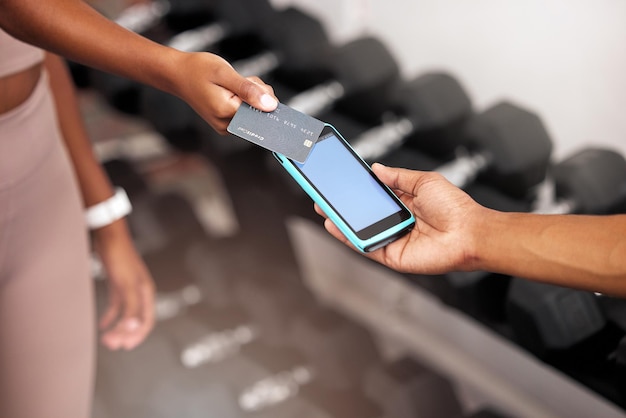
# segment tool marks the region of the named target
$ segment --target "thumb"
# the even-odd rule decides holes
[[[384,165],[380,163],[374,163],[371,167],[372,170],[381,181],[390,187],[397,188],[397,173],[394,173],[394,169],[390,167]]]
[[[243,101],[260,110],[267,112],[275,110],[278,104],[278,101],[274,95],[269,92],[260,85],[242,76],[233,69],[224,77],[224,78],[220,84],[225,88],[231,91]]]
[[[415,195],[416,191],[420,184],[420,182],[424,177],[425,173],[420,171],[401,168],[389,167],[383,165],[379,163],[374,163],[371,168],[383,183],[384,183],[392,189]]]

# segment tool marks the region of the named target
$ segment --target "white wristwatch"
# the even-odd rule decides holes
[[[97,229],[108,225],[129,214],[132,210],[132,206],[124,189],[118,187],[115,190],[115,194],[110,198],[92,206],[86,209],[85,214],[87,226],[91,229]]]

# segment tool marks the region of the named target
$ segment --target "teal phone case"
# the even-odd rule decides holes
[[[358,237],[356,234],[348,225],[326,201],[302,174],[290,159],[281,154],[273,152],[273,154],[283,167],[295,180],[307,194],[325,213],[356,248],[363,252],[370,252],[382,247],[395,240],[411,229],[415,223],[415,218],[400,200],[390,191],[391,194],[402,208],[404,208],[411,215],[408,219],[399,223],[392,227],[365,240]],[[348,149],[352,150],[349,144],[333,126],[329,124],[324,125],[333,129],[339,138]],[[353,151],[353,154],[362,161],[369,170],[369,166]],[[389,190],[387,186],[382,186]]]

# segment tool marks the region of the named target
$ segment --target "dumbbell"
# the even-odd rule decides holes
[[[408,147],[399,148],[404,141],[422,133],[430,136],[424,141],[433,141],[443,146],[442,136],[436,133],[445,131],[450,133],[449,138],[453,137],[452,133],[471,112],[470,100],[457,80],[445,73],[429,73],[403,83],[391,94],[396,96],[390,105],[390,109],[396,109],[393,116],[387,115],[388,120],[381,125],[371,127],[371,120],[366,123],[337,111],[327,111],[318,117],[335,126],[363,159],[370,163],[377,161],[390,166],[426,170],[432,170],[441,165],[439,161]],[[378,45],[378,41],[370,38],[358,40],[364,50],[368,44]],[[307,112],[316,112],[326,106],[308,108]],[[460,141],[454,136],[454,145],[446,146],[451,151]],[[368,66],[354,66],[366,72]],[[385,77],[378,77],[389,81],[393,78],[389,74]],[[381,45],[373,49],[384,50]],[[295,101],[300,100],[296,94]],[[292,104],[293,98],[287,102]]]
[[[593,293],[526,280],[522,278],[513,278],[508,294],[506,304],[509,322],[519,343],[541,357],[553,350],[562,350],[567,349],[585,340],[603,329],[607,321],[598,298]],[[626,199],[626,161],[622,155],[610,149],[589,148],[579,151],[552,168],[551,175],[555,182],[556,198],[551,208],[545,208],[544,213],[609,214]]]
[[[128,7],[121,12],[115,19],[116,23],[135,33],[145,33],[153,29],[158,26],[162,26],[174,31],[178,32],[202,25],[207,21],[212,19],[215,1],[211,0],[149,0],[151,1],[139,2]]]
[[[164,43],[173,48],[189,52],[212,51],[227,59],[232,58],[232,51],[237,51],[237,58],[245,51],[256,51],[260,48],[255,32],[262,27],[274,10],[267,0],[251,2],[240,0],[231,1],[227,0],[219,0],[215,6],[215,16],[217,20],[204,25],[177,34]],[[141,86],[139,93],[139,113],[152,124],[156,131],[160,133],[173,145],[180,150],[189,151],[197,151],[200,147],[198,136],[194,129],[194,120],[200,118],[191,107],[181,99],[163,91],[147,86]]]
[[[233,62],[233,67],[243,76],[255,76],[264,77],[280,68],[286,72],[294,71],[299,78],[306,78],[319,71],[327,64],[331,46],[320,22],[309,15],[293,7],[272,14],[266,13],[259,31],[259,36],[269,49],[245,59]],[[199,125],[208,125],[190,106],[181,100],[164,92],[145,86],[141,91],[140,104],[140,113],[176,148],[186,151],[198,151],[202,144],[202,137]],[[250,16],[252,21],[257,16]],[[212,131],[209,135],[215,135]]]
[[[463,125],[463,129],[441,149],[449,151],[454,147],[457,157],[433,169],[461,188],[465,188],[476,179],[492,186],[514,198],[526,198],[530,190],[544,180],[548,169],[552,148],[552,142],[546,129],[537,115],[510,102],[501,102],[478,114],[472,115],[469,100],[455,80],[446,74],[430,74],[413,82],[425,90],[419,94],[405,90],[406,98],[403,105],[423,109],[430,105],[430,119],[443,128]],[[414,140],[403,142],[413,131],[415,122],[404,116],[389,124],[388,128],[383,125],[354,139],[353,148],[367,160],[374,161],[384,157],[385,153],[399,146],[398,156],[417,146]],[[406,168],[425,169],[418,166],[411,166],[410,159],[404,159],[403,164]],[[445,98],[439,102],[431,98],[438,93]],[[418,111],[410,111],[411,118],[417,119]],[[431,169],[430,163],[425,162],[426,169]],[[456,121],[467,119],[465,123]],[[446,106],[448,111],[441,111]]]
[[[301,77],[314,74],[318,71],[326,72],[332,48],[324,28],[320,21],[306,13],[294,7],[289,7],[269,16],[262,28],[260,28],[258,35],[268,46],[267,50],[248,58],[233,62],[233,66],[238,73],[245,77],[252,76],[264,77],[277,70],[294,73]]]
[[[404,274],[403,277],[413,284],[427,290],[447,305],[458,309],[491,327],[504,330],[500,324],[505,321],[505,312],[504,303],[508,286],[508,276],[482,271],[463,272],[459,271],[448,273],[444,275],[426,275]],[[464,190],[479,204],[492,209],[505,212],[528,212],[530,208],[530,203],[524,200],[514,199],[491,187],[478,183],[473,183],[466,186]],[[434,162],[429,162],[422,156],[416,161],[427,168],[417,168],[424,170],[433,170]],[[401,148],[394,152],[404,157],[405,152],[408,156],[414,150]],[[406,168],[416,169],[414,161],[408,160]]]
[[[380,358],[369,335],[364,330],[330,310],[319,308],[297,319],[284,331],[293,333],[293,344],[278,347],[266,340],[262,343],[251,344],[242,350],[242,355],[261,365],[272,372],[270,376],[249,386],[240,397],[241,403],[247,405],[248,412],[257,412],[289,403],[298,398],[302,399],[333,417],[353,416],[368,417],[380,417],[380,409],[370,400],[365,397],[360,387],[360,380],[364,372],[380,362]]]
[[[377,364],[382,360],[372,336],[366,329],[350,321],[335,311],[327,308],[314,310],[305,315],[301,315],[290,322],[288,331],[291,336],[293,346],[303,353],[320,374],[324,376],[327,386],[339,389],[345,389],[361,382],[369,365]]]
[[[329,59],[328,64],[332,78],[297,94],[286,101],[287,105],[312,116],[318,116],[335,105],[343,109],[345,113],[366,123],[373,119],[377,120],[383,112],[390,108],[393,89],[400,81],[400,72],[398,64],[386,46],[377,38],[369,36],[356,39],[337,48]]]
[[[308,314],[316,318],[323,316],[333,321],[333,326],[325,326],[323,339],[317,334],[306,336],[307,327],[297,334],[315,347],[304,352],[290,344],[278,344],[273,339],[276,335],[266,334],[262,328],[255,326],[257,318],[251,317],[247,323],[241,319],[230,327],[202,335],[196,335],[196,340],[181,349],[181,362],[191,370],[199,370],[205,367],[222,367],[223,362],[234,363],[243,358],[250,360],[267,371],[266,375],[237,386],[238,404],[246,413],[259,413],[270,409],[282,417],[281,409],[290,409],[284,404],[291,404],[298,398],[305,397],[309,403],[335,416],[334,412],[338,407],[364,410],[373,408],[363,396],[359,396],[358,379],[362,371],[378,358],[376,353],[372,353],[371,342],[363,332],[340,317],[318,310]],[[180,341],[192,332],[173,329],[176,341]],[[216,321],[211,318],[224,316],[219,312],[207,311],[205,315],[208,321]],[[282,333],[289,332],[292,326],[283,326]],[[343,398],[342,405],[332,404]],[[288,313],[282,312],[289,321]],[[374,417],[379,415],[357,415]]]
[[[104,162],[103,166],[113,185],[122,187],[126,190],[134,209],[126,218],[135,244],[140,253],[144,254],[161,251],[167,247],[171,248],[186,240],[205,239],[204,229],[188,199],[175,191],[159,193],[152,193],[147,181],[132,162],[125,158],[117,158]],[[174,212],[178,216],[171,216]]]
[[[519,177],[515,198],[503,194],[496,189],[469,181],[477,174],[465,172],[456,173],[459,167],[474,170],[465,157],[436,167],[436,160],[414,152],[414,148],[405,145],[379,160],[388,165],[413,169],[438,171],[452,179],[450,172],[463,175],[456,178],[457,186],[463,187],[474,199],[485,206],[498,210],[512,212],[525,212],[529,210],[529,204],[519,197],[527,194],[530,187],[535,185],[544,178],[536,174],[539,160],[547,166],[551,144],[545,130],[529,112],[510,104],[500,104],[495,107],[471,118],[474,125],[466,139],[475,148],[477,143],[487,144],[482,149],[492,149],[495,154],[506,156],[505,150],[510,152],[520,161],[511,175]],[[481,319],[501,319],[504,315],[503,302],[508,282],[501,277],[487,272],[453,272],[443,278],[408,275],[409,280],[434,292],[445,302]],[[517,141],[515,129],[526,126],[525,132],[539,145],[533,148],[532,144]],[[528,146],[537,153],[521,159],[532,152],[527,151],[521,155],[515,150]],[[467,158],[480,161],[488,153],[484,152]],[[377,156],[382,153],[374,145],[372,154]],[[373,142],[376,136],[372,135],[366,144]],[[360,150],[359,142],[355,141],[355,149]],[[360,153],[368,155],[368,147]],[[545,173],[546,167],[539,171]],[[502,161],[500,165],[504,166],[506,162]],[[499,145],[498,141],[505,143]]]
[[[294,410],[305,405],[325,417],[343,417],[347,416],[372,417],[380,417],[380,409],[363,395],[358,384],[346,388],[340,389],[329,386],[337,372],[330,375],[317,364],[312,362],[301,352],[293,347],[277,347],[260,342],[244,347],[241,355],[268,370],[268,376],[250,383],[239,391],[239,405],[248,413],[266,413],[272,416],[303,416]],[[324,353],[331,357],[336,356],[334,351]],[[327,337],[333,340],[333,334]],[[362,367],[369,367],[367,363]],[[291,415],[286,414],[290,411]]]
[[[548,175],[544,182],[555,185],[557,199],[550,202],[543,202],[539,209],[533,204],[522,201],[511,200],[506,206],[501,206],[506,202],[502,199],[497,207],[476,197],[475,193],[470,193],[479,203],[497,210],[511,212],[563,213],[604,214],[614,212],[614,208],[624,201],[626,191],[620,191],[626,183],[626,165],[622,156],[610,150],[586,149],[555,165],[548,169]],[[505,306],[510,277],[504,275],[479,271],[474,272],[454,272],[446,275],[446,280],[451,286],[450,298],[446,301],[477,318],[494,324],[506,322]],[[534,283],[524,283],[519,286],[534,286]]]
[[[240,354],[217,363],[191,370],[192,376],[205,376],[207,380],[214,381],[216,377],[223,379],[221,386],[228,389],[218,404],[222,407],[229,405],[229,411],[239,411],[237,417],[247,415],[281,417],[305,416],[319,418],[342,417],[346,416],[379,417],[379,409],[361,394],[353,390],[336,390],[328,389],[320,383],[321,377],[298,351],[288,347],[266,346],[261,340],[242,348]],[[199,387],[206,387],[206,383],[199,383]],[[206,374],[217,374],[210,378]],[[224,373],[230,374],[224,379]]]
[[[213,307],[202,301],[188,307],[174,318],[159,322],[159,326],[166,329],[179,363],[186,368],[193,371],[212,365],[218,365],[226,361],[232,361],[245,347],[258,341],[262,336],[261,331],[253,319],[237,305],[220,308]]]
[[[384,123],[365,132],[353,139],[353,146],[359,155],[366,160],[375,161],[405,143],[419,141],[424,149],[438,150],[430,153],[439,157],[450,155],[460,142],[461,126],[472,113],[472,102],[457,79],[446,73],[439,72],[421,75],[400,85],[397,90],[392,108],[395,108]]]
[[[507,101],[496,104],[469,119],[464,130],[464,144],[457,149],[457,157],[436,170],[458,187],[462,188],[476,179],[490,185],[515,198],[527,198],[530,190],[545,179],[550,161],[552,149],[552,142],[546,128],[537,114]]]
[[[115,21],[130,30],[177,49],[190,52],[207,50],[228,37],[240,36],[252,32],[263,24],[264,20],[274,10],[266,0],[247,2],[240,0],[213,0],[209,1],[189,0],[175,0],[171,2],[163,1],[155,1],[134,5],[125,10]],[[107,99],[116,109],[133,114],[140,113],[142,106],[139,102],[140,84],[128,79],[102,72],[94,71],[91,82],[97,90],[101,91]],[[158,103],[161,98],[171,96],[159,91],[160,94],[155,94],[153,103]],[[175,117],[177,113],[172,113],[170,117]]]
[[[283,280],[277,277],[260,277],[255,279],[239,281],[234,287],[235,298],[243,308],[254,320],[266,340],[275,345],[287,345],[292,343],[292,336],[286,332],[291,322],[301,316],[316,310],[317,306],[313,298],[304,287],[295,285],[292,281]]]
[[[186,340],[186,345],[180,347],[182,361],[187,367],[196,368],[203,364],[215,362],[215,346],[241,346],[261,339],[276,347],[282,347],[290,344],[292,338],[286,331],[292,320],[316,308],[314,300],[304,287],[274,271],[259,271],[258,264],[247,266],[248,258],[245,252],[239,251],[237,241],[230,244],[222,243],[210,246],[192,247],[185,258],[185,269],[192,275],[194,282],[203,294],[202,306],[190,308],[189,314],[199,318],[205,317],[210,318],[228,315],[229,310],[236,306],[243,315],[229,327],[220,326],[224,331],[216,334],[215,329],[195,341]],[[237,340],[238,331],[247,341]],[[239,264],[233,254],[241,254]]]
[[[188,315],[181,315],[175,318],[157,323],[145,342],[135,349],[127,353],[113,352],[103,352],[99,357],[96,390],[101,396],[101,401],[108,405],[107,411],[114,416],[152,417],[193,416],[213,415],[226,418],[240,418],[246,411],[240,406],[239,393],[252,382],[259,381],[271,373],[262,366],[241,356],[226,356],[217,361],[191,369],[182,364],[179,354],[182,341],[207,334],[207,325],[202,321]],[[226,353],[234,339],[244,339],[246,331],[233,326],[231,334],[227,335],[227,329],[219,329],[214,332],[215,341],[213,345],[216,357],[219,352]],[[278,414],[274,416],[287,418],[294,415]]]
[[[364,390],[368,397],[376,402],[382,409],[385,417],[406,418],[436,417],[447,418],[460,418],[463,414],[461,405],[451,382],[443,376],[431,370],[410,357],[401,357],[389,363],[381,363],[369,368],[363,381]]]
[[[212,20],[214,9],[214,2],[206,0],[177,0],[167,1],[157,0],[131,6],[120,14],[114,21],[127,29],[160,43],[170,38],[176,33],[196,27]],[[139,103],[138,99],[140,84],[132,80],[94,69],[90,74],[90,84],[105,97],[106,101],[117,110],[134,115],[139,114]]]
[[[171,8],[169,2],[162,0],[156,0],[154,1],[140,2],[132,5],[121,11],[114,21],[123,27],[136,33],[144,33],[148,32],[161,21]],[[79,63],[68,61],[69,67],[74,81],[77,86],[83,88],[96,85],[99,89],[106,91],[107,87],[112,90],[115,88],[124,88],[124,83],[125,79],[117,77],[108,79],[109,74],[96,71]],[[113,97],[115,93],[111,93],[109,97]],[[176,13],[176,7],[174,7],[174,13]]]
[[[501,325],[506,322],[505,301],[509,283],[509,276],[483,271],[474,271],[468,272],[458,271],[448,273],[441,277],[436,278],[439,282],[436,288],[441,299],[446,304],[456,308],[491,327],[506,332],[506,328]],[[483,206],[503,212],[529,212],[531,205],[527,200],[514,199],[491,187],[478,183],[474,183],[465,187],[465,191],[477,202]]]
[[[243,0],[213,0],[214,6],[212,12],[213,20],[190,29],[177,33],[165,43],[173,48],[189,52],[197,52],[206,51],[215,47],[228,38],[237,38],[241,36],[250,34],[256,36],[256,32],[262,28],[269,17],[275,12],[269,1],[265,0],[250,2]],[[246,48],[238,41],[238,46]]]

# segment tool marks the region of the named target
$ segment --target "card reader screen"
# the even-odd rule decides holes
[[[359,159],[354,156],[332,132],[320,138],[304,164],[295,163],[300,170],[317,190],[344,219],[349,226],[355,231],[360,231],[402,210],[398,204],[367,170]]]

